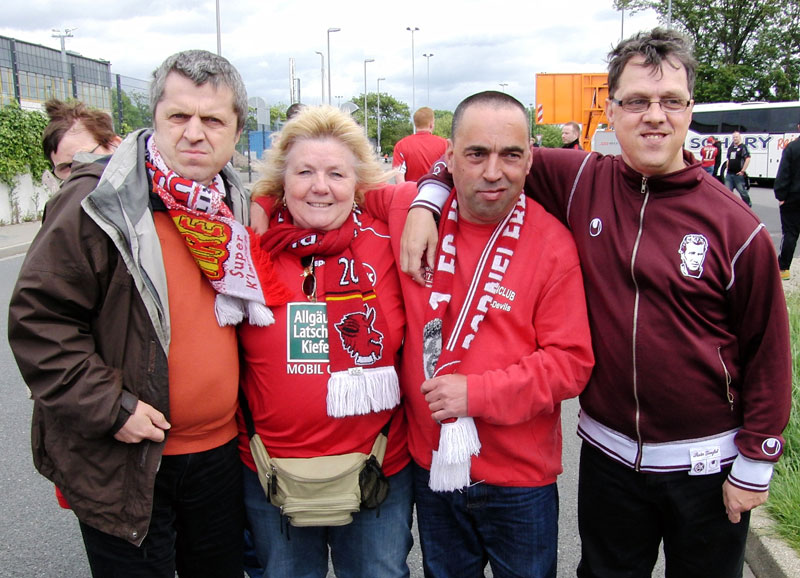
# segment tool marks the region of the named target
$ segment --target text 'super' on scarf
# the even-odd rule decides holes
[[[296,255],[298,259],[313,257],[316,275],[323,276],[317,281],[323,287],[328,329],[328,350],[331,372],[328,382],[327,412],[330,417],[341,417],[383,411],[397,406],[400,401],[399,381],[394,366],[394,352],[383,345],[388,333],[388,322],[381,309],[376,291],[359,255],[352,248],[353,241],[360,232],[360,212],[356,208],[340,228],[329,231],[321,231],[297,227],[292,223],[289,212],[284,205],[273,213],[268,231],[261,238],[261,248],[273,257],[284,251]],[[352,269],[352,274],[345,276],[337,274],[334,265],[346,261]]]
[[[269,306],[284,304],[288,298],[288,290],[278,281],[268,254],[263,252],[247,228],[236,220],[224,201],[225,193],[224,181],[219,174],[206,186],[181,176],[167,167],[151,136],[147,142],[146,166],[152,180],[154,192],[159,196],[198,266],[217,293],[215,301],[215,313],[220,326],[237,324],[247,317],[253,325],[267,326],[275,322]]]
[[[522,195],[507,216],[496,226],[480,256],[464,301],[460,306],[456,317],[444,315],[451,304],[456,270],[458,266],[456,244],[459,221],[456,195],[453,191],[446,205],[446,214],[440,227],[440,239],[423,334],[423,365],[426,379],[456,372],[459,364],[482,354],[480,328],[483,323],[491,323],[491,304],[515,252],[526,213],[526,197]],[[452,491],[462,489],[470,484],[471,457],[479,454],[481,445],[473,418],[467,416],[444,420],[441,425],[438,451],[433,452],[429,484],[433,491]],[[451,326],[445,327],[445,319],[452,320]]]

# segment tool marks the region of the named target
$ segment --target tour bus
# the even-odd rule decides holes
[[[783,150],[787,144],[799,136],[798,127],[800,120],[800,101],[792,102],[759,102],[695,104],[692,119],[684,147],[700,159],[700,150],[710,135],[722,143],[722,162],[725,162],[727,149],[732,143],[732,133],[738,130],[751,155],[751,160],[746,172],[751,178],[765,180],[775,179]],[[605,154],[619,154],[620,150],[613,131],[596,131],[592,149]]]

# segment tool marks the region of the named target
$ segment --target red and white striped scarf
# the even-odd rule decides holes
[[[257,243],[251,242],[251,236],[247,228],[236,220],[224,201],[226,192],[223,180],[219,174],[206,186],[181,176],[167,167],[151,136],[147,142],[146,166],[153,183],[153,190],[159,196],[198,266],[217,293],[215,301],[215,313],[220,326],[237,324],[247,317],[253,325],[267,326],[275,322],[268,305],[284,304],[288,298],[288,290],[278,281],[268,254],[261,251]]]
[[[479,259],[464,301],[460,306],[458,315],[452,327],[444,327],[445,314],[451,302],[457,264],[456,242],[458,227],[458,209],[456,195],[454,190],[445,206],[449,208],[440,226],[440,241],[426,321],[423,331],[423,365],[426,378],[455,373],[460,363],[475,355],[480,355],[486,350],[475,343],[480,337],[479,329],[486,320],[491,321],[491,305],[517,247],[520,232],[526,213],[526,197],[521,194],[515,206],[493,231]],[[433,491],[451,491],[463,488],[470,484],[470,468],[471,456],[479,454],[481,446],[474,420],[470,416],[442,421],[438,451],[433,452],[429,486]]]

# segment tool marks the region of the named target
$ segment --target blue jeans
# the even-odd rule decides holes
[[[338,578],[406,578],[410,575],[406,560],[413,543],[411,531],[412,522],[413,490],[411,465],[389,477],[390,489],[388,496],[378,510],[363,510],[354,514],[352,523],[344,526],[320,527],[293,527],[280,515],[280,510],[269,502],[255,472],[244,466],[244,486],[246,510],[259,562],[264,569],[264,577],[323,578],[327,575],[329,547],[335,573]]]
[[[528,577],[535,578],[555,578],[557,565],[558,507],[558,493],[556,483],[541,487],[506,487],[477,483],[461,491],[447,492],[434,492],[428,487],[429,471],[415,464],[415,497],[425,576],[429,578],[464,578],[483,577],[485,565],[490,562],[494,578]]]
[[[226,444],[208,451],[191,454],[163,456],[155,482],[153,510],[148,533],[140,547],[81,523],[80,526],[93,578],[174,578],[176,569],[181,578],[243,578],[243,546],[244,516],[242,496],[241,466],[236,437]]]
[[[747,190],[745,187],[745,176],[727,172],[725,178],[725,184],[730,190],[738,192],[742,199],[748,206],[753,207]]]
[[[751,513],[743,513],[740,523],[734,524],[727,519],[722,494],[722,485],[727,477],[730,467],[717,474],[689,477],[688,472],[654,473],[637,472],[613,460],[584,441],[581,450],[579,473],[578,518],[582,547],[582,556],[577,573],[578,578],[650,578],[663,539],[666,578],[742,578],[745,545]]]

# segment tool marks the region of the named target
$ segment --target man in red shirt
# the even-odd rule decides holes
[[[399,173],[396,177],[396,182],[416,181],[428,172],[431,167],[445,152],[447,141],[443,138],[433,134],[434,124],[434,111],[427,107],[422,107],[415,112],[414,116],[415,134],[402,138],[395,146],[393,156],[393,168],[398,169]]]
[[[701,154],[700,152],[702,168],[711,175],[714,175],[716,160],[718,153],[718,149],[715,144],[715,140],[713,136],[709,136],[705,144],[701,149]]]

